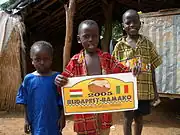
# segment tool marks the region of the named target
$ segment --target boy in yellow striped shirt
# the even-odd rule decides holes
[[[127,66],[131,68],[135,66],[140,66],[141,68],[141,73],[137,78],[138,101],[138,109],[134,111],[128,111],[124,112],[124,135],[132,135],[131,127],[133,119],[135,122],[135,135],[141,135],[142,130],[143,126],[143,116],[149,114],[150,114],[150,110],[151,106],[150,105],[151,101],[155,101],[159,98],[158,95],[155,83],[155,68],[157,68],[162,62],[162,61],[155,48],[155,47],[151,41],[150,41],[145,37],[139,34],[139,30],[141,26],[139,14],[134,10],[131,9],[126,11],[123,15],[123,28],[125,31],[127,35],[126,36],[121,38],[116,45],[112,55],[121,62],[125,64]]]

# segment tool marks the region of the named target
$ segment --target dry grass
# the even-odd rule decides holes
[[[0,80],[1,84],[0,85],[0,110],[7,110],[5,111],[12,110],[20,110],[20,108],[15,106],[15,99],[17,92],[17,90],[22,80],[21,75],[20,57],[21,57],[20,53],[21,41],[21,36],[17,28],[14,28],[14,30],[12,32],[6,48],[1,52],[0,61]]]

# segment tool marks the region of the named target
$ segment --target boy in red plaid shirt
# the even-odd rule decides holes
[[[77,37],[78,41],[84,48],[81,52],[73,56],[62,74],[57,76],[55,80],[56,85],[60,86],[61,87],[65,85],[68,81],[67,77],[87,76],[96,75],[118,73],[128,72],[130,70],[129,69],[121,64],[112,57],[109,53],[103,52],[97,48],[99,41],[99,30],[98,26],[96,22],[92,20],[86,20],[80,23],[78,30],[78,35]],[[112,114],[110,113],[103,113],[101,114],[78,114],[74,115],[74,131],[79,135],[109,135],[110,131],[110,127],[112,124]],[[137,68],[135,68],[137,69],[132,73],[137,74],[138,72]]]

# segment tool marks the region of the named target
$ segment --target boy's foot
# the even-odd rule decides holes
[[[112,125],[110,128],[111,130],[115,130],[115,126]]]
[[[150,104],[154,107],[156,107],[159,103],[160,105],[161,100],[159,99],[155,101]]]

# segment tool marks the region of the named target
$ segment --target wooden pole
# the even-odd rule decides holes
[[[66,33],[65,42],[63,54],[63,69],[65,69],[65,68],[68,63],[70,59],[71,49],[72,44],[73,32],[73,20],[75,11],[76,1],[77,0],[69,0],[69,7],[66,3],[64,6],[66,14]]]
[[[103,8],[105,19],[105,26],[104,24],[105,28],[105,31],[103,37],[103,45],[101,45],[103,51],[105,52],[109,52],[109,48],[110,42],[112,35],[112,12],[113,10],[114,0],[113,0],[108,3],[108,1],[103,0]]]

